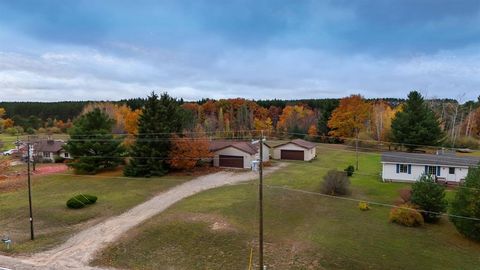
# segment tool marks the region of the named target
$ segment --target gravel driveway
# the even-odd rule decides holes
[[[168,190],[118,216],[110,218],[105,221],[76,234],[61,245],[51,250],[35,254],[30,257],[19,257],[15,258],[0,256],[0,267],[6,267],[14,269],[99,269],[97,268],[91,268],[87,266],[97,252],[116,240],[130,229],[150,218],[158,214],[177,202],[185,198],[200,192],[225,185],[235,184],[257,178],[258,174],[251,172],[220,172],[199,177]],[[266,168],[264,172],[268,174],[284,166],[286,164],[278,164],[277,166]]]

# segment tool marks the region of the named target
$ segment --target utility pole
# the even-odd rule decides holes
[[[259,143],[260,151],[259,172],[259,269],[262,270],[264,269],[263,250],[264,252],[263,241],[263,139],[264,141],[263,134],[263,129],[261,132],[261,137]]]
[[[355,138],[355,144],[356,160],[356,169],[358,172],[359,168],[359,164],[358,147],[358,135],[359,137],[358,132],[359,134],[358,129],[359,128],[355,128],[356,137]]]
[[[29,141],[27,144],[27,166],[28,174],[27,172],[28,178],[28,192],[29,204],[30,224],[30,230],[31,240],[34,240],[34,236],[33,219],[32,203],[31,190],[31,184],[30,167],[31,155],[30,150],[31,152],[31,145]]]

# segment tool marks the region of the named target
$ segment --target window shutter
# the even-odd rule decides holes
[[[437,166],[436,175],[439,176],[440,176],[440,166]]]
[[[399,169],[400,165],[398,164],[396,164],[396,173],[398,174],[399,173]]]
[[[408,174],[411,174],[411,164],[409,164],[408,167]]]
[[[429,166],[425,165],[425,173],[423,174],[428,175],[428,167]]]

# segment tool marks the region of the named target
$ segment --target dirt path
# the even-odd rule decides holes
[[[113,242],[130,229],[163,211],[175,203],[185,198],[208,189],[255,179],[258,175],[252,172],[219,172],[213,174],[202,176],[188,182],[184,183],[158,195],[120,215],[109,219],[92,227],[80,232],[72,237],[63,244],[51,250],[35,254],[31,257],[20,258],[0,257],[0,267],[8,267],[14,269],[95,269],[87,266],[97,252],[106,247],[109,243]],[[284,166],[286,164],[280,164],[274,167],[266,168],[265,173],[268,174]]]

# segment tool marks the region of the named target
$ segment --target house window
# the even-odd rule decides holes
[[[449,174],[455,174],[455,167],[449,167]]]
[[[69,157],[69,153],[65,152],[64,155],[65,158],[68,158]]]
[[[400,164],[399,167],[399,172],[402,173],[408,173],[408,165],[406,164]]]
[[[435,166],[428,166],[428,174],[431,175],[436,175],[437,169],[437,167]]]
[[[43,152],[43,157],[48,158],[50,158],[50,152]]]

